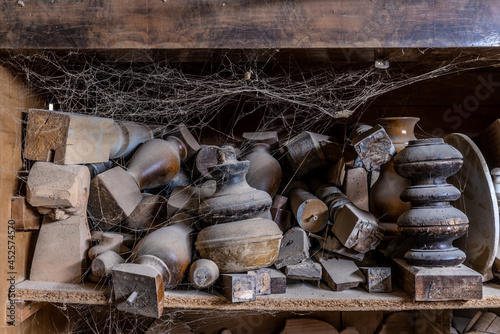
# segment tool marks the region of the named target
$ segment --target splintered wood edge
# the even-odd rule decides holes
[[[325,286],[317,287],[307,283],[289,283],[287,287],[287,293],[263,296],[258,296],[255,301],[240,303],[232,303],[218,293],[201,290],[166,290],[164,300],[165,309],[206,310],[216,309],[220,310],[289,311],[389,311],[394,310],[449,309],[500,308],[500,285],[490,283],[483,287],[483,300],[428,302],[415,302],[405,293],[396,287],[392,293],[369,293],[360,288],[337,292],[332,291]],[[111,304],[111,292],[109,287],[86,283],[82,285],[77,284],[24,281],[16,285],[16,300],[76,304],[83,304],[104,305]]]

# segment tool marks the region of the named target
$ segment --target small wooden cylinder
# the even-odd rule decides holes
[[[207,259],[199,259],[191,264],[189,272],[189,280],[191,284],[195,287],[199,289],[206,288],[214,284],[219,276],[219,269],[215,262]]]

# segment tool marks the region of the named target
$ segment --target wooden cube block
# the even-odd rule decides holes
[[[11,199],[11,219],[15,221],[14,226],[16,231],[20,231],[39,230],[42,219],[39,213],[27,202],[26,197],[22,196],[13,196]]]
[[[250,274],[220,274],[219,281],[216,285],[216,289],[225,297],[232,302],[240,302],[251,301],[256,300],[256,275]]]
[[[359,268],[365,277],[366,281],[362,285],[367,291],[371,293],[376,292],[392,292],[392,288],[391,267],[361,267]]]
[[[292,265],[297,264],[309,258],[309,254],[310,242],[306,232],[302,228],[298,227],[294,227],[286,232],[283,237],[277,259],[274,264],[277,269],[279,269],[288,265]]]
[[[333,291],[343,291],[348,289],[357,287],[361,282],[362,284],[365,280],[364,276],[354,262],[350,260],[339,258],[332,258],[326,259],[320,256],[316,256],[323,269],[323,279]]]
[[[271,294],[271,276],[270,269],[266,268],[261,268],[261,269],[250,271],[248,271],[248,274],[256,275],[256,295],[267,295]]]

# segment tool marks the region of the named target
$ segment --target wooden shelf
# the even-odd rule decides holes
[[[413,310],[462,309],[481,308],[500,308],[500,285],[491,283],[486,284],[483,289],[483,299],[479,300],[435,302],[415,302],[404,292],[396,287],[392,293],[369,293],[360,288],[339,292],[335,292],[322,285],[318,287],[305,283],[288,283],[287,288],[287,293],[267,296],[259,296],[256,301],[241,303],[231,303],[219,294],[190,288],[165,291],[165,308],[170,309],[213,310],[238,310],[293,311],[380,311]],[[112,303],[110,290],[107,286],[103,286],[87,283],[82,285],[44,282],[37,282],[26,280],[16,285],[16,299],[26,301],[47,302],[73,304],[106,305]]]

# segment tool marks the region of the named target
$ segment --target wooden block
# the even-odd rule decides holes
[[[32,316],[36,313],[42,308],[47,305],[47,303],[39,302],[25,301],[21,301],[7,300],[5,302],[6,310],[6,323],[11,326],[17,326]]]
[[[343,291],[348,289],[357,287],[361,282],[362,284],[365,280],[364,276],[354,262],[350,260],[339,258],[335,258],[325,259],[318,253],[317,258],[323,269],[323,279],[333,291]]]
[[[256,275],[242,274],[221,274],[218,282],[216,285],[216,289],[225,297],[232,302],[241,302],[252,301],[256,300]]]
[[[11,199],[11,219],[15,221],[14,226],[16,231],[20,231],[39,230],[42,218],[38,212],[27,202],[26,197],[22,196],[13,196]]]
[[[213,285],[219,277],[219,269],[215,262],[207,259],[199,259],[191,264],[189,272],[189,280],[192,285],[197,288],[200,289],[209,287]]]
[[[309,249],[311,245],[308,237],[306,232],[302,228],[298,227],[294,227],[287,231],[283,236],[280,247],[279,251],[278,256],[274,264],[274,266],[278,269],[282,268],[288,265],[292,265],[297,264],[303,261],[309,257]]]
[[[115,252],[111,250],[108,250],[101,253],[93,259],[91,266],[92,273],[95,277],[100,278],[111,275],[112,274],[112,270],[115,266],[120,264],[124,262],[123,258]]]
[[[351,169],[347,169],[344,187],[345,191],[344,192],[351,202],[359,208],[365,211],[369,211],[368,183],[368,174],[365,168],[352,168]]]
[[[131,175],[119,167],[115,167],[105,172],[100,174],[91,181],[90,193],[88,205],[88,212],[94,219],[98,221],[99,226],[105,231],[110,229],[130,215],[142,199],[142,195],[138,186]]]
[[[284,329],[279,334],[300,334],[304,333],[317,334],[338,334],[339,332],[330,324],[324,321],[308,318],[290,318],[286,320]]]
[[[290,200],[290,205],[293,213],[296,218],[299,225],[305,230],[309,232],[316,233],[324,229],[327,224],[329,216],[328,208],[325,203],[307,191],[299,187],[294,187],[287,193]]]
[[[315,262],[311,259],[307,259],[302,262],[294,265],[289,265],[285,267],[285,273],[286,277],[290,279],[307,280],[317,281],[321,280],[322,274],[322,269],[320,264]]]
[[[341,157],[339,161],[328,170],[326,177],[326,181],[336,186],[337,187],[342,187],[344,183],[346,171],[345,161],[343,157]]]
[[[482,276],[473,270],[463,265],[452,267],[420,267],[408,265],[405,260],[399,259],[393,259],[393,281],[416,301],[465,300],[478,299],[482,299]]]
[[[122,226],[131,231],[138,232],[152,231],[154,229],[165,222],[167,215],[167,200],[164,196],[144,193],[142,195],[142,199],[129,216],[123,221]]]
[[[350,311],[346,312],[342,312],[342,328],[351,327],[355,327],[357,331],[361,334],[372,334],[376,332],[376,331],[382,323],[384,318],[384,313],[381,311]],[[398,332],[394,332],[394,334],[401,334]]]
[[[271,276],[270,269],[265,268],[261,268],[261,269],[249,271],[246,273],[256,275],[256,295],[267,295],[271,294]]]
[[[500,317],[494,313],[490,312],[484,312],[471,327],[467,333],[500,333]]]
[[[367,291],[371,293],[378,292],[392,292],[392,288],[391,267],[359,267],[364,276],[366,280],[362,285]]]
[[[125,263],[117,265],[113,268],[112,273],[113,291],[117,309],[126,312],[148,317],[160,318],[163,312],[164,304],[163,302],[164,292],[163,278],[159,271],[150,266],[132,263]]]
[[[331,229],[332,232],[345,247],[349,248],[362,253],[375,249],[383,238],[383,228],[380,227],[376,218],[370,212],[364,211],[351,204],[347,204],[335,211],[334,223]]]
[[[271,294],[282,294],[286,293],[286,276],[280,271],[272,268],[268,268],[270,273],[271,285]]]
[[[395,148],[391,140],[383,127],[379,125],[375,125],[375,126],[366,131],[364,131],[356,136],[351,141],[353,146],[361,159],[366,170],[370,171],[376,169],[383,164],[391,160],[392,156],[396,154]]]
[[[33,109],[28,112],[28,118],[24,154],[24,158],[30,160],[52,162],[59,164],[76,164],[102,162],[107,162],[112,158],[116,158],[128,155],[141,143],[153,138],[152,128],[144,124],[125,122],[115,122],[111,119],[102,118],[84,115]]]
[[[35,281],[66,283],[81,283],[87,267],[86,259],[88,250],[90,245],[90,235],[86,217],[82,216],[71,216],[67,219],[63,220],[54,220],[47,216],[43,220],[37,241],[33,258],[30,274],[30,280]]]
[[[94,259],[102,253],[106,251],[112,251],[118,254],[121,254],[123,247],[123,236],[117,233],[106,233],[106,232],[101,235],[99,243],[89,249],[88,254],[89,258],[92,260]]]
[[[37,207],[40,213],[49,215],[54,219],[65,219],[71,215],[84,215],[87,207],[87,200],[89,192],[90,175],[89,171],[85,166],[77,165],[59,165],[47,162],[36,162],[31,169],[27,181],[27,200],[32,206]]]

